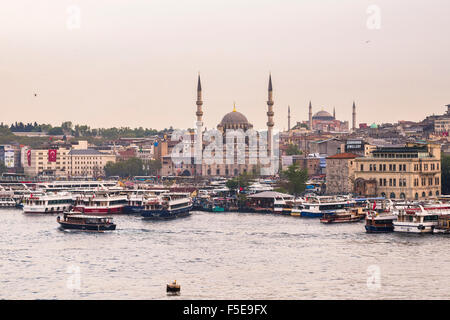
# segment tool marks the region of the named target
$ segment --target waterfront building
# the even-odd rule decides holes
[[[353,192],[355,164],[355,159],[360,156],[352,153],[339,153],[332,156],[326,157],[326,190],[327,194],[347,194]]]
[[[439,196],[441,192],[441,150],[440,145],[431,143],[408,143],[403,147],[379,147],[374,150],[366,157],[359,157],[355,159],[355,166],[354,177],[355,185],[363,185],[365,181],[376,181],[376,196],[380,196],[388,198],[405,199],[424,199]]]

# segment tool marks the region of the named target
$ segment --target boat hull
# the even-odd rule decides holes
[[[386,233],[395,231],[393,226],[381,226],[365,225],[366,232],[369,233]]]
[[[191,210],[192,210],[192,206],[187,207],[173,210],[144,210],[141,212],[141,216],[145,219],[154,220],[159,220],[172,219],[180,217],[188,216],[189,215]]]
[[[111,231],[116,229],[116,225],[114,224],[110,224],[106,225],[102,224],[78,224],[62,222],[59,222],[61,228],[66,229],[77,230],[98,231]]]

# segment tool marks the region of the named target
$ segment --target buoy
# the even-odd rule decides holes
[[[176,280],[171,283],[172,284],[167,284],[167,292],[179,292],[180,290],[180,286],[181,285],[177,284]]]

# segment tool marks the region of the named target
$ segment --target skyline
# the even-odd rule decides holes
[[[272,73],[274,92],[275,129],[287,129],[287,107],[291,108],[291,125],[308,118],[308,103],[312,100],[313,114],[323,109],[331,113],[335,107],[337,119],[351,122],[352,102],[356,101],[357,123],[392,123],[401,120],[419,121],[431,114],[443,114],[450,101],[447,94],[450,77],[450,45],[441,34],[450,29],[445,13],[450,4],[439,0],[432,7],[424,0],[391,2],[313,1],[217,1],[191,0],[181,4],[175,1],[99,1],[93,4],[87,1],[35,2],[26,0],[3,5],[4,18],[0,19],[0,99],[3,123],[34,122],[59,125],[64,121],[98,127],[195,128],[195,100],[198,71],[202,76],[204,121],[207,128],[215,128],[225,114],[233,110],[233,102],[256,128],[265,128],[267,78]],[[380,29],[367,28],[368,7],[374,3],[381,9]],[[66,10],[74,5],[80,7],[80,28],[69,29],[67,24],[72,13]]]

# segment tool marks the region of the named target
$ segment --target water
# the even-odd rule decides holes
[[[0,215],[0,299],[448,299],[450,295],[450,236],[443,235],[366,234],[363,222],[347,224],[323,225],[318,220],[272,215],[256,214],[195,212],[189,217],[171,221],[145,221],[136,216],[115,216],[117,231],[106,233],[68,232],[59,230],[55,215],[32,216],[23,214],[20,210],[1,210]],[[173,297],[166,296],[165,285],[176,279],[181,285],[181,295]]]

